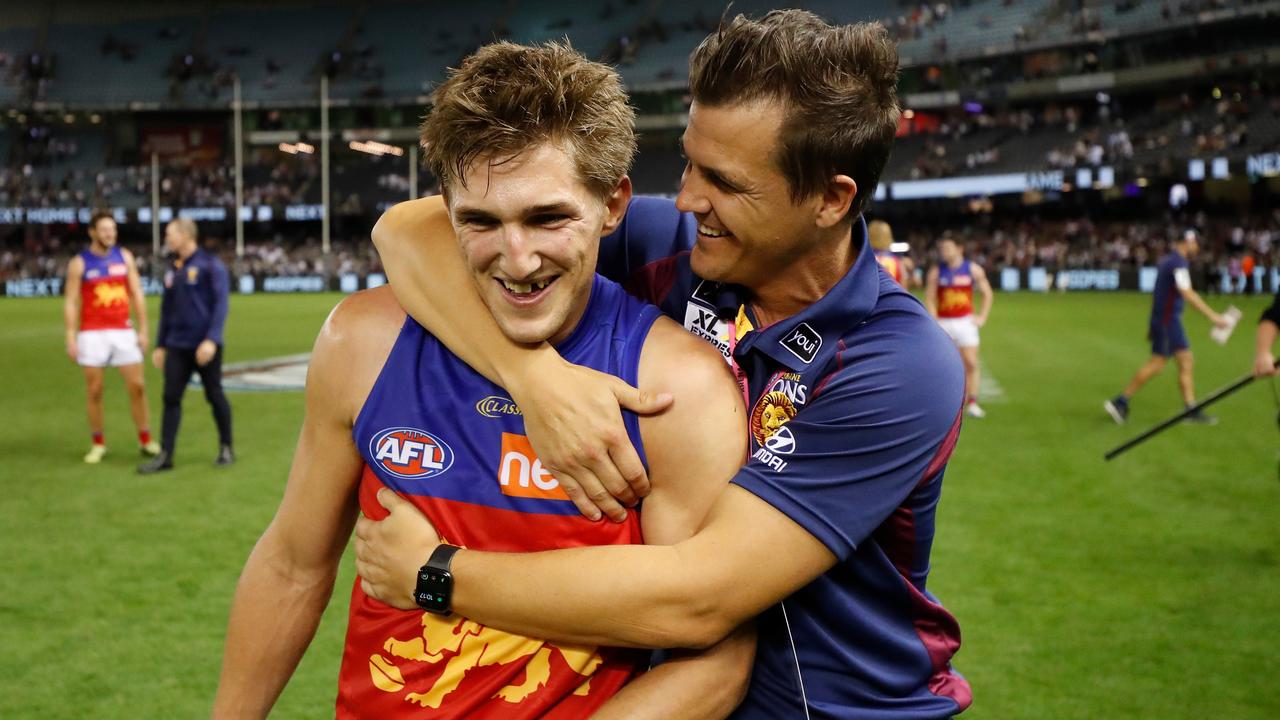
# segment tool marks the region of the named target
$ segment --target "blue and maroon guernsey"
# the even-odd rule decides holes
[[[855,223],[853,240],[861,250],[851,271],[819,301],[791,318],[758,330],[742,289],[703,281],[691,272],[688,253],[696,238],[696,221],[664,199],[636,198],[621,227],[602,242],[600,272],[627,281],[630,289],[721,349],[748,381],[751,459],[733,480],[807,529],[839,558],[833,568],[765,613],[760,619],[758,649],[748,696],[732,717],[736,719],[812,718],[886,720],[949,718],[971,704],[970,685],[949,664],[961,644],[958,623],[925,588],[944,469],[958,437],[964,392],[964,370],[952,343],[919,303],[882,269],[868,246],[863,222]],[[760,561],[762,572],[783,557]]]
[[[1153,293],[1153,300],[1150,324],[1167,326],[1180,321],[1184,305],[1183,299],[1176,282],[1176,273],[1180,270],[1187,271],[1189,267],[1187,259],[1178,253],[1171,250],[1158,264],[1157,275]]]
[[[504,391],[468,367],[411,318],[407,320],[354,425],[353,438],[366,463],[358,491],[362,513],[376,520],[386,516],[375,495],[384,484],[413,503],[431,520],[445,542],[479,550],[517,552],[595,545],[642,543],[639,518],[632,512],[625,523],[592,522],[582,517],[553,476],[543,468],[527,440],[521,413]],[[459,616],[399,610],[367,597],[357,581],[353,590],[337,700],[338,718],[524,719],[588,717],[648,663],[649,653],[555,643],[498,631]],[[643,342],[659,313],[598,275],[594,280],[587,309],[575,331],[556,348],[569,361],[615,375],[634,385]],[[641,449],[638,419],[628,412],[625,417],[632,442]]]
[[[128,266],[119,246],[112,246],[105,256],[98,255],[89,250],[81,251],[80,256],[84,264],[81,287],[81,306],[80,331],[112,329],[131,329],[128,281]]]
[[[973,294],[974,284],[970,263],[967,259],[954,269],[945,262],[940,263],[937,284],[938,288],[937,309],[939,318],[961,318],[970,316],[973,312]]]

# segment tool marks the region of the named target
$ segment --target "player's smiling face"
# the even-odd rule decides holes
[[[630,196],[630,182],[625,176],[610,198],[603,199],[586,186],[570,156],[556,144],[544,143],[510,158],[480,157],[467,168],[463,183],[448,187],[448,202],[451,221],[482,298],[505,335],[520,343],[559,342],[570,335],[585,311],[595,270],[600,237],[618,225]]]
[[[90,230],[90,238],[93,244],[103,249],[109,249],[116,245],[118,236],[118,232],[116,223],[113,219],[103,217]]]
[[[682,144],[687,161],[677,202],[678,209],[694,213],[698,223],[697,242],[691,256],[692,269],[702,278],[758,288],[786,269],[812,248],[816,229],[814,220],[820,196],[793,202],[790,185],[775,161],[783,111],[775,101],[755,101],[731,105],[709,106],[693,103]]]

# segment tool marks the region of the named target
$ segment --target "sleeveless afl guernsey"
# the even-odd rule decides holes
[[[527,440],[521,413],[503,389],[482,378],[409,317],[353,427],[354,442],[367,463],[359,486],[359,504],[364,515],[380,520],[387,515],[375,495],[384,484],[411,502],[430,519],[446,543],[487,551],[521,552],[594,545],[643,543],[638,515],[630,512],[626,523],[592,522],[582,517],[553,476],[543,468]],[[337,701],[338,718],[466,718],[471,719],[586,718],[648,664],[649,652],[561,644],[502,632],[458,616],[398,610],[365,595],[357,578],[353,591]],[[617,284],[596,276],[586,312],[575,331],[556,348],[567,361],[607,372],[635,385],[641,348],[659,310],[627,295]],[[626,429],[637,448],[641,448],[638,418],[626,412]]]
[[[893,253],[887,250],[877,250],[874,252],[876,259],[879,263],[894,280],[905,287],[906,281],[905,267],[901,259]]]
[[[965,259],[959,267],[953,269],[945,263],[940,264],[938,278],[938,315],[942,318],[960,318],[970,316],[973,311],[973,282],[969,261]]]
[[[119,246],[113,246],[106,256],[100,256],[88,250],[80,252],[84,265],[81,288],[81,309],[80,330],[131,329],[128,285],[127,280],[128,268]]]

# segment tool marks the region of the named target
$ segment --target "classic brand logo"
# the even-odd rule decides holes
[[[490,418],[497,418],[505,416],[522,416],[521,410],[511,399],[500,396],[487,396],[476,403],[475,408],[480,415]]]
[[[454,459],[454,452],[443,440],[431,433],[416,428],[404,427],[395,427],[378,432],[370,441],[369,450],[376,463],[393,476],[405,479],[422,479],[445,473],[451,466]]]
[[[501,492],[507,496],[527,498],[569,500],[568,496],[553,475],[543,467],[526,436],[503,432],[502,437],[502,445],[498,476]]]
[[[123,263],[115,263],[108,266],[108,274],[111,276],[127,276],[127,266]]]

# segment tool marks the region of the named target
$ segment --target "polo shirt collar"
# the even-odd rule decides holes
[[[869,250],[865,221],[860,215],[852,229],[851,241],[857,249],[857,259],[843,278],[816,302],[798,313],[744,338],[738,349],[740,353],[756,349],[794,372],[801,373],[812,367],[825,365],[836,351],[838,343],[848,330],[860,324],[873,310],[878,300],[880,283],[878,262]]]

